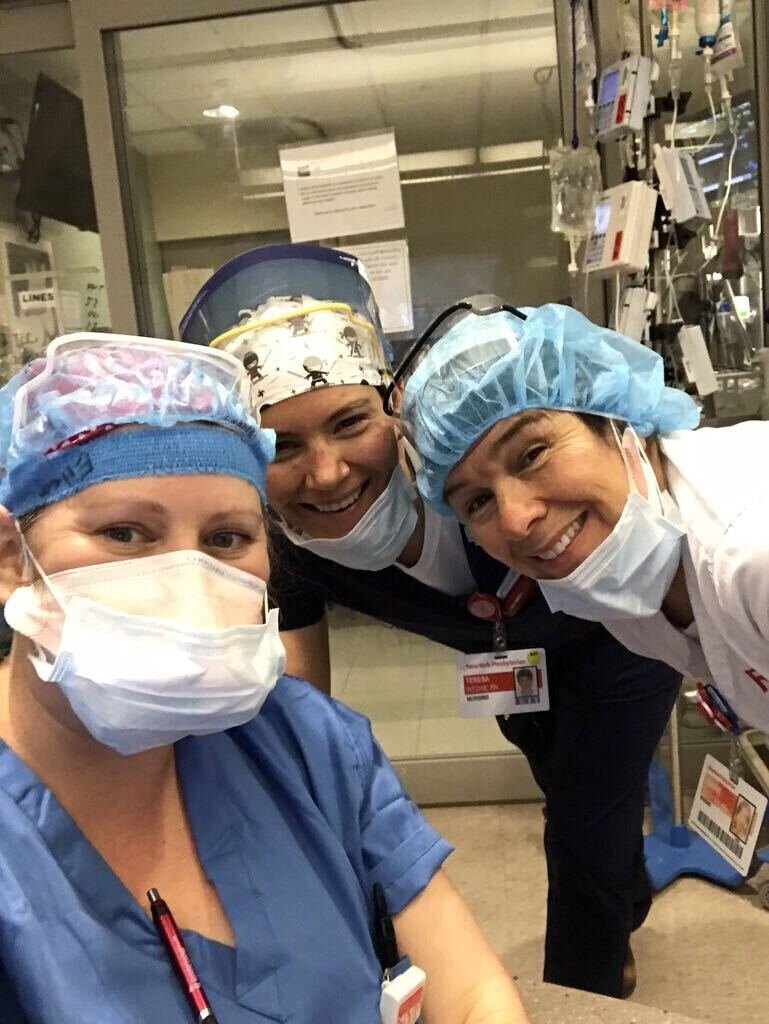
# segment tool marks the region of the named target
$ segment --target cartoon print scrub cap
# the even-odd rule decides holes
[[[235,258],[218,270],[200,292],[180,324],[182,339],[232,353],[244,364],[250,383],[251,407],[255,414],[266,406],[320,387],[343,384],[366,384],[385,388],[391,377],[378,310],[362,263],[355,256],[318,246],[297,244],[260,247]]]

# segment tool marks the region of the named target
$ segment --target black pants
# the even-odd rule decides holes
[[[651,904],[651,891],[645,868],[642,835],[645,788],[648,768],[680,687],[681,677],[667,666],[631,654],[603,632],[548,663],[551,711],[497,719],[504,736],[522,750],[546,799],[545,848],[549,881],[544,980],[615,997],[621,996],[622,974],[631,932],[642,925]]]

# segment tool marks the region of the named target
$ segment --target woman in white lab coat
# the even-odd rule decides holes
[[[601,623],[630,650],[664,660],[687,675],[717,688],[729,708],[746,723],[769,730],[769,423],[749,422],[728,428],[695,430],[700,418],[692,398],[664,385],[662,359],[643,345],[595,325],[571,308],[550,304],[528,312],[525,319],[503,311],[484,316],[469,312],[427,335],[400,373],[402,427],[424,461],[417,479],[422,496],[436,508],[458,515],[487,553],[536,579],[551,609]]]

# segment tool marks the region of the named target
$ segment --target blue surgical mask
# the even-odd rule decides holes
[[[538,584],[551,611],[559,611],[590,621],[603,621],[652,616],[658,612],[679,566],[684,532],[676,509],[669,495],[660,493],[654,474],[636,437],[632,435],[638,447],[649,499],[639,494],[629,469],[630,492],[619,520],[610,534],[568,577],[555,580],[539,580]]]
[[[386,488],[350,532],[339,538],[309,538],[281,524],[286,536],[298,547],[349,568],[376,571],[392,565],[405,548],[418,524],[417,499],[415,485],[409,481],[402,467],[398,463]]]

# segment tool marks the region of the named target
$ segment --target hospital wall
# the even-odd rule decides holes
[[[403,185],[405,236],[409,244],[416,325],[424,324],[432,312],[466,294],[493,291],[517,303],[534,304],[567,296],[569,289],[561,238],[550,231],[549,181],[546,170],[534,169],[524,173]],[[155,235],[160,247],[164,270],[182,267],[216,267],[235,254],[255,245],[290,239],[283,196],[250,201],[228,183],[218,156],[197,152],[187,161],[175,156],[156,157],[146,161]],[[345,238],[331,241],[343,248]]]

